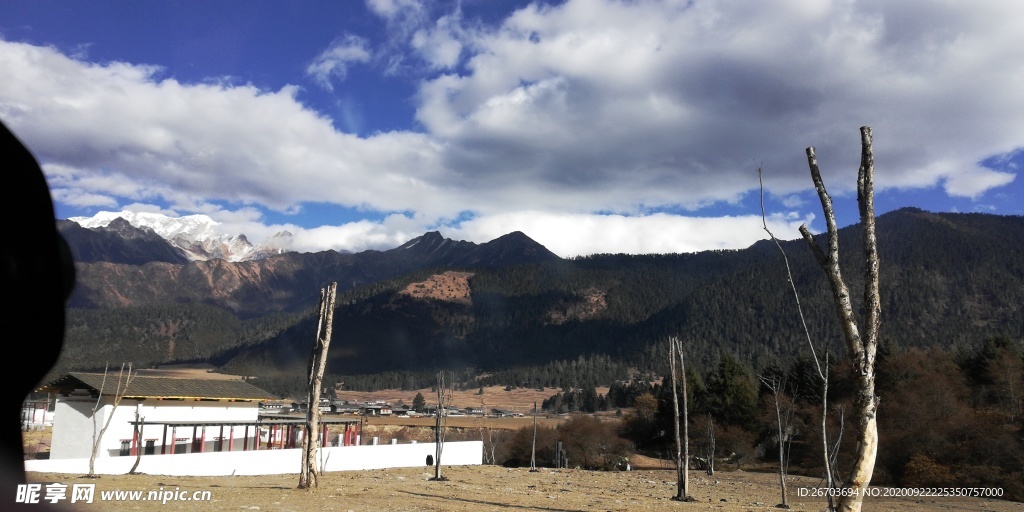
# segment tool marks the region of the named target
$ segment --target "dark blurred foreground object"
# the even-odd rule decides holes
[[[25,146],[0,121],[0,175],[2,179],[2,218],[7,219],[5,233],[0,238],[2,249],[2,288],[5,299],[2,311],[6,366],[2,373],[8,383],[4,389],[0,412],[0,509],[7,510],[13,508],[18,483],[25,483],[20,412],[22,402],[55,363],[61,351],[65,323],[64,304],[74,285],[74,266],[67,246],[57,232],[52,201],[41,168]]]

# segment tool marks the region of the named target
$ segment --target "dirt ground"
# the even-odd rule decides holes
[[[297,475],[238,477],[179,477],[140,475],[106,476],[89,480],[78,475],[30,474],[29,479],[35,482],[59,482],[70,486],[77,483],[96,484],[95,502],[71,510],[158,510],[279,511],[334,510],[347,511],[487,511],[532,510],[560,512],[698,510],[731,511],[779,510],[773,507],[780,501],[777,474],[718,471],[714,477],[691,471],[690,485],[694,503],[682,503],[669,500],[676,490],[673,470],[648,470],[625,472],[599,472],[545,469],[532,473],[527,469],[510,469],[494,466],[444,467],[443,474],[450,480],[442,482],[428,481],[433,474],[428,467],[330,473],[322,476],[319,488],[311,491],[296,489]],[[866,502],[865,510],[918,511],[980,510],[1024,512],[1024,504],[975,498],[877,498]],[[101,492],[110,490],[133,491],[175,491],[189,498],[196,491],[210,491],[210,501],[101,501]],[[818,480],[804,477],[791,477],[789,484],[791,509],[811,511],[824,509],[824,500],[797,497],[799,486],[815,486]]]

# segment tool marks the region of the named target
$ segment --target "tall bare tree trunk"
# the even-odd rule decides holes
[[[447,408],[450,406],[453,394],[451,386],[454,379],[454,374],[446,376],[444,370],[440,370],[437,376],[437,397],[438,407],[436,412],[435,431],[435,456],[434,460],[435,468],[435,476],[430,480],[439,481],[443,481],[448,479],[441,475],[441,460],[446,434]]]
[[[537,472],[538,470],[536,466],[536,449],[537,427],[537,414],[538,412],[537,403],[535,400],[533,411],[533,433],[531,451],[531,455],[530,472]]]
[[[706,446],[707,454],[707,460],[708,462],[706,472],[708,476],[714,476],[714,470],[716,446],[713,416],[708,412],[708,433],[707,431],[708,441]]]
[[[759,376],[760,381],[770,390],[773,396],[777,422],[778,442],[779,475],[781,496],[781,503],[776,507],[786,509],[790,508],[787,501],[787,485],[786,480],[787,462],[785,454],[785,432],[789,427],[788,414],[787,421],[784,428],[781,410],[780,401],[780,393],[785,387],[785,378],[774,375],[763,375]]]
[[[672,499],[676,501],[691,501],[688,492],[688,473],[689,459],[688,426],[688,412],[685,362],[681,340],[677,337],[670,337],[669,342],[670,369],[673,386],[672,394],[673,404],[674,433],[676,445],[677,479],[677,489],[676,494]],[[681,412],[679,406],[678,389],[682,381],[683,406]],[[680,412],[682,416],[682,436],[680,432]],[[678,355],[680,368],[678,372],[676,361]]]
[[[811,176],[824,211],[828,233],[827,253],[818,246],[806,225],[800,226],[800,231],[829,280],[837,315],[841,324],[848,351],[852,357],[855,382],[854,410],[857,423],[857,447],[853,470],[846,486],[856,491],[839,499],[839,509],[844,510],[859,511],[872,475],[878,449],[877,412],[878,399],[875,394],[875,362],[880,312],[878,260],[873,199],[873,166],[872,133],[870,127],[861,127],[862,154],[857,183],[858,204],[863,235],[864,279],[864,301],[863,336],[854,313],[849,291],[840,271],[838,233],[831,198],[826,190],[819,171],[813,146],[806,149]]]
[[[311,354],[308,370],[307,418],[303,443],[303,457],[298,488],[303,489],[311,489],[318,486],[318,470],[316,459],[320,438],[320,417],[319,402],[329,346],[331,341],[333,317],[337,283],[333,282],[326,288],[321,289],[317,335]]]

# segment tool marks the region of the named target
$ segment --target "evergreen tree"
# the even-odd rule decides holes
[[[724,353],[715,371],[710,374],[707,379],[707,406],[712,415],[722,424],[738,426],[752,431],[756,429],[758,418],[758,397],[757,388],[746,367],[734,357]]]

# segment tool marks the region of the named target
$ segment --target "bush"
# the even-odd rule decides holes
[[[902,483],[904,487],[943,487],[952,485],[957,481],[949,468],[922,454],[911,456],[904,469]]]
[[[592,416],[575,416],[560,427],[558,432],[559,438],[563,442],[570,467],[577,467],[585,469],[594,469],[609,470],[620,466],[632,451],[630,442],[618,436],[619,422],[606,422]]]

